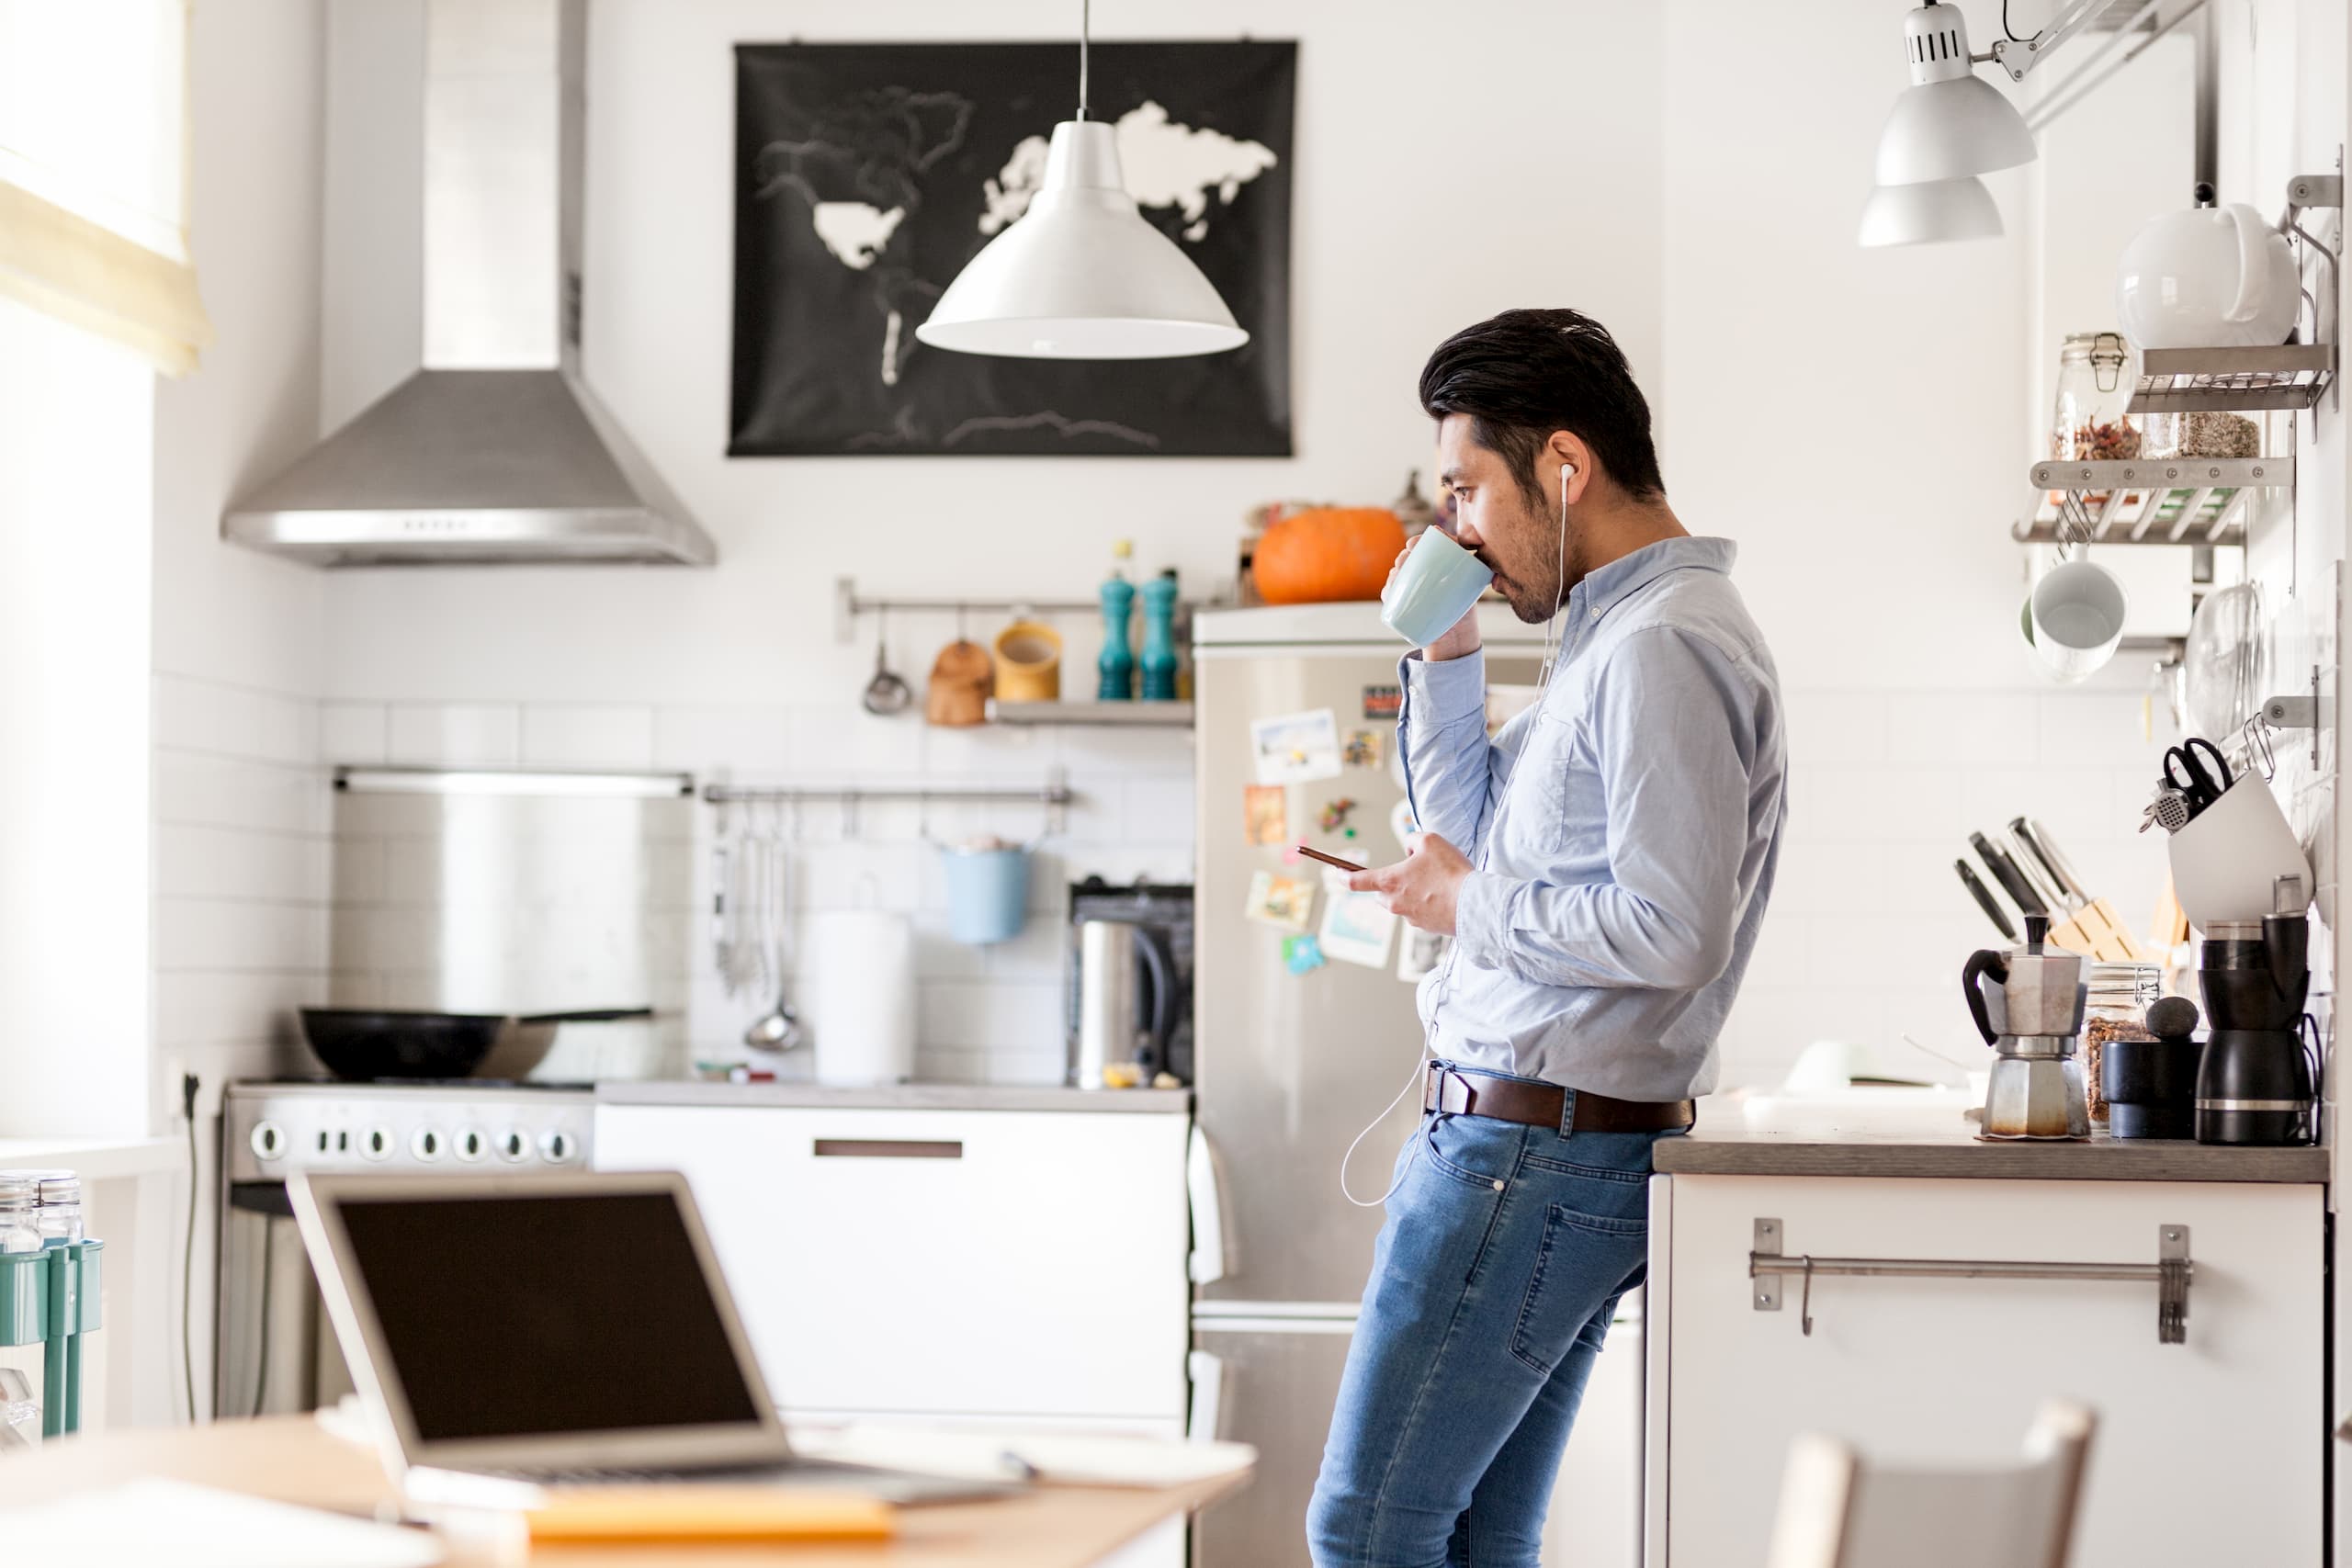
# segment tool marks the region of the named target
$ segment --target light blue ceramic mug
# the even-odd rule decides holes
[[[1433,527],[1423,533],[1383,592],[1381,622],[1415,648],[1427,648],[1460,621],[1492,581],[1493,571],[1453,538]]]

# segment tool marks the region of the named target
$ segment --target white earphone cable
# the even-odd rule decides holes
[[[1423,1077],[1427,1064],[1433,1059],[1433,1020],[1448,991],[1458,952],[1450,940],[1445,958],[1430,1010],[1431,1022],[1425,1024],[1422,1041],[1409,1077],[1395,1097],[1356,1135],[1343,1155],[1339,1175],[1340,1190],[1347,1201],[1359,1208],[1381,1207],[1394,1195],[1412,1170],[1410,1158],[1381,1197],[1369,1201],[1357,1198],[1349,1184],[1348,1172],[1353,1155],[1367,1136],[1379,1126]],[[1559,522],[1555,607],[1546,629],[1545,652],[1538,684],[1547,688],[1558,648],[1555,639],[1560,611],[1565,599],[1565,545],[1568,481],[1574,471],[1573,465],[1563,464],[1561,471],[1561,506]],[[1489,823],[1489,834],[1495,830],[1495,823]]]
[[[1546,627],[1545,652],[1539,679],[1539,686],[1547,688],[1557,655],[1558,645],[1555,639],[1560,611],[1565,599],[1565,544],[1568,482],[1575,470],[1572,464],[1563,463],[1560,472],[1561,494],[1557,558],[1555,568],[1555,602],[1554,611]]]

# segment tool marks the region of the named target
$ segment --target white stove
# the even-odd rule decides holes
[[[224,1173],[229,1183],[280,1182],[292,1170],[395,1170],[408,1174],[443,1172],[454,1175],[582,1167],[588,1162],[594,1099],[592,1085],[470,1080],[391,1080],[368,1083],[329,1081],[271,1081],[232,1084],[223,1095]]]
[[[452,1178],[578,1169],[589,1164],[595,1096],[593,1086],[574,1083],[405,1080],[352,1083],[321,1079],[232,1083],[223,1097],[214,1400],[216,1416],[294,1412],[331,1404],[353,1386],[293,1226],[285,1181],[295,1171],[374,1171]]]

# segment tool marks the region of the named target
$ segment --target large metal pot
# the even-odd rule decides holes
[[[453,1079],[478,1077],[501,1079],[522,1079],[545,1058],[563,1023],[614,1021],[651,1018],[650,1008],[568,1011],[524,1016],[344,1009],[301,1009],[304,1036],[314,1055],[335,1077],[353,1082],[382,1078]]]

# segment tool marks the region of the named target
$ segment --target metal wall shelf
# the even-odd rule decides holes
[[[1188,701],[1118,701],[1076,702],[1056,701],[1001,701],[990,699],[986,707],[989,722],[1018,726],[1094,726],[1122,728],[1192,728],[1194,722],[1194,705]]]
[[[2100,544],[2242,546],[2245,541],[2245,513],[2254,491],[2293,486],[2296,462],[2290,457],[2239,459],[2197,458],[2091,461],[2047,460],[2032,465],[2030,481],[2042,495],[2032,520],[2013,525],[2012,537],[2019,543],[2060,544],[2068,538],[2059,506],[2048,498],[2052,491],[2104,498],[2090,509],[2090,542]]]
[[[2252,412],[2284,409],[2300,411],[2312,408],[2331,385],[2336,369],[2336,348],[2331,344],[2271,346],[2149,349],[2142,351],[2142,367],[2128,412]]]

